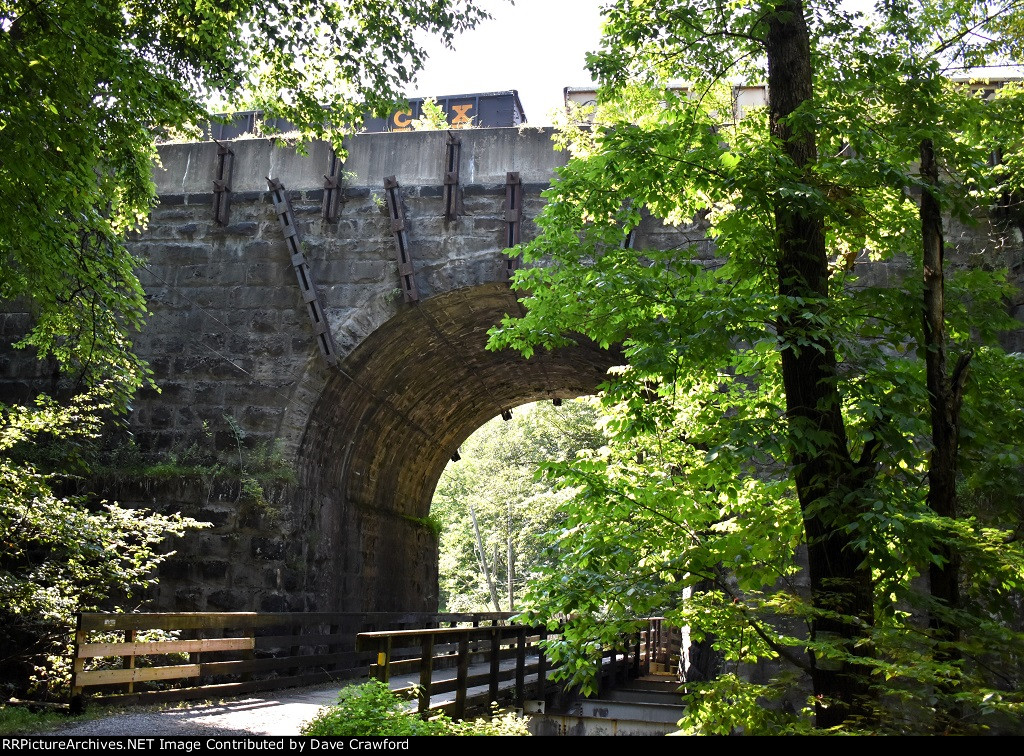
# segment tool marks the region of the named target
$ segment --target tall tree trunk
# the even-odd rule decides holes
[[[482,572],[488,587],[492,602],[497,612],[502,612],[499,600],[497,590],[486,561],[486,554],[483,550],[483,546],[475,510],[472,504],[470,504],[470,511],[480,565]]]
[[[507,544],[507,587],[509,611],[515,611],[514,596],[515,562],[514,545],[510,531]]]
[[[829,335],[813,316],[828,311],[828,269],[823,212],[780,194],[775,197],[775,218],[779,251],[777,266],[779,293],[790,300],[782,306],[777,325],[783,344],[781,357],[796,488],[806,528],[812,597],[815,607],[841,616],[819,616],[812,621],[812,638],[838,642],[853,654],[855,641],[872,622],[873,606],[870,573],[860,565],[863,557],[844,528],[855,507],[845,501],[847,494],[862,487],[867,477],[868,459],[856,464],[849,454],[837,382],[835,353]],[[779,0],[768,17],[767,47],[770,130],[794,165],[808,177],[817,159],[816,134],[809,128],[794,129],[789,117],[813,96],[813,80],[809,37],[801,0]],[[829,727],[870,712],[868,672],[864,665],[819,660],[810,654],[818,727]],[[808,438],[813,434],[813,450]]]
[[[925,187],[921,197],[920,214],[922,226],[924,294],[923,309],[923,329],[927,382],[930,406],[933,448],[929,466],[927,504],[937,515],[950,518],[956,515],[956,484],[960,406],[967,369],[972,353],[964,353],[957,362],[951,378],[947,375],[947,353],[944,304],[944,243],[940,202],[934,192]],[[960,555],[948,542],[940,542],[932,549],[942,564],[930,563],[929,570],[931,596],[946,608],[955,610],[960,604],[959,583]],[[933,614],[929,622],[943,646],[937,655],[940,660],[953,661],[959,659],[953,645],[960,640],[960,627],[941,615]],[[938,190],[939,176],[932,139],[925,139],[920,144],[921,173],[926,183]],[[939,715],[937,726],[941,731],[955,727],[958,716],[955,710],[947,709]]]

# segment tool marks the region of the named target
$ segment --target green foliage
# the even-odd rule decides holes
[[[976,2],[885,3],[871,20],[827,4],[732,3],[700,2],[610,5],[602,48],[589,59],[604,101],[594,126],[570,128],[559,141],[575,155],[548,193],[538,238],[518,252],[535,265],[516,272],[527,313],[492,330],[493,348],[516,347],[525,354],[569,343],[580,333],[603,345],[622,344],[629,364],[610,375],[602,397],[611,440],[599,455],[548,467],[563,490],[575,492],[560,509],[560,528],[527,599],[535,619],[572,618],[563,637],[549,648],[568,681],[590,687],[595,643],[609,642],[638,616],[660,614],[689,629],[726,674],[687,689],[685,727],[691,732],[801,732],[839,701],[810,695],[809,676],[836,672],[865,695],[840,731],[906,733],[1019,726],[1023,684],[1019,608],[1024,579],[1020,487],[1024,377],[1019,358],[998,348],[997,334],[1016,325],[1005,316],[1006,271],[997,263],[1012,234],[978,215],[1019,183],[1021,92],[1012,86],[988,102],[943,75],[952,65],[973,64],[1016,43],[985,32],[991,8]],[[982,240],[988,265],[946,269],[946,347],[952,356],[974,353],[960,417],[961,510],[956,518],[938,516],[926,505],[932,440],[924,365],[922,237],[918,197],[924,187],[937,192],[944,210]],[[795,134],[814,134],[818,155],[798,166],[763,109],[735,113],[729,81],[763,82],[768,26],[803,11],[810,29],[815,91],[783,124]],[[827,253],[827,291],[794,294],[782,240],[793,217],[822,219]],[[851,586],[828,586],[808,596],[803,549],[843,543],[831,556],[851,560],[869,595],[867,616],[851,616],[830,600]],[[786,358],[809,353],[835,362],[821,395],[841,408],[841,436],[794,411],[796,376],[784,374]],[[664,251],[622,243],[648,214],[691,231],[694,244]],[[951,551],[961,558],[962,605],[946,606],[920,588],[931,566]],[[940,187],[927,187],[916,166],[921,141],[932,139],[944,165]],[[1020,8],[1008,6],[994,16],[1019,30]],[[963,629],[953,645],[934,629],[935,621]],[[870,263],[887,262],[885,286],[872,285]],[[806,469],[850,472],[801,479]],[[689,82],[686,92],[667,88],[678,79]],[[1004,164],[990,165],[997,144]]]
[[[61,477],[41,469],[30,460],[33,447],[41,435],[68,441],[97,434],[100,423],[97,413],[106,407],[87,395],[62,408],[50,399],[40,398],[34,407],[0,407],[0,536],[4,545],[0,558],[0,659],[8,673],[4,681],[10,692],[24,693],[31,675],[36,692],[59,689],[66,681],[67,650],[75,612],[126,606],[140,599],[154,580],[155,568],[170,554],[161,547],[166,538],[203,525],[186,517],[122,508],[113,503],[60,494]]]
[[[553,490],[552,482],[537,472],[544,463],[567,461],[604,445],[605,439],[598,425],[600,419],[596,405],[590,400],[570,400],[558,407],[542,402],[517,408],[508,422],[496,417],[477,430],[460,448],[461,460],[449,464],[440,478],[431,507],[431,515],[440,528],[439,575],[442,608],[446,611],[485,611],[494,610],[482,571],[470,517],[470,505],[476,513],[489,569],[498,586],[503,608],[507,610],[508,548],[511,541],[514,593],[517,598],[543,558],[541,536],[557,526],[556,508],[571,492]]]
[[[420,118],[413,120],[410,125],[413,131],[445,130],[449,127],[447,116],[444,111],[436,102],[432,97],[424,100],[421,106],[422,109]]]
[[[294,468],[285,458],[280,441],[264,442],[251,446],[244,444],[246,434],[234,418],[225,415],[225,421],[236,442],[235,451],[222,457],[214,451],[213,434],[207,424],[203,425],[202,442],[176,445],[168,452],[157,455],[145,454],[132,439],[115,443],[116,431],[98,439],[98,443],[87,449],[78,448],[77,468],[83,476],[89,476],[104,484],[142,483],[179,480],[201,480],[208,484],[220,481],[234,481],[239,484],[240,498],[250,502],[265,504],[266,489],[276,485],[296,483]],[[68,449],[65,445],[55,449],[38,445],[32,450],[36,460],[44,453],[48,458],[65,460]]]
[[[240,500],[251,504],[264,511],[270,511],[270,505],[266,498],[266,487],[271,484],[284,482],[291,483],[295,481],[294,470],[284,462],[281,450],[277,443],[261,445],[248,454],[243,449],[243,443],[246,435],[245,431],[233,416],[225,414],[224,418],[229,427],[236,442],[237,456],[237,473],[239,481],[239,496]]]
[[[419,518],[403,514],[402,518],[428,530],[435,538],[440,538],[444,525],[441,520],[432,514],[424,518]]]
[[[512,713],[496,714],[492,717],[455,722],[441,712],[424,720],[382,682],[372,680],[365,683],[347,686],[339,694],[339,703],[323,710],[301,728],[301,734],[309,736],[472,736],[495,735],[501,736],[528,735],[527,720]]]
[[[67,721],[66,716],[55,712],[37,712],[21,706],[0,706],[0,735],[20,735],[37,734]]]

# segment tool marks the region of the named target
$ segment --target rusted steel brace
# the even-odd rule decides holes
[[[322,211],[324,220],[330,222],[337,220],[339,214],[342,192],[339,178],[343,165],[333,147],[329,154],[327,162],[327,172],[324,176],[324,190]]]
[[[227,145],[217,142],[218,147],[214,180],[213,207],[215,223],[226,226],[229,221],[229,203],[234,157],[234,153]]]
[[[459,179],[459,168],[461,153],[461,140],[451,132],[448,132],[446,139],[444,185],[444,216],[446,221],[453,221],[457,216],[457,190]]]
[[[315,282],[302,250],[302,244],[289,199],[284,187],[279,180],[267,178],[275,210],[278,216],[291,261],[307,311],[311,321],[320,352],[329,364],[336,365],[338,359],[336,346],[316,290]]]
[[[405,227],[405,219],[399,192],[399,185],[395,176],[389,176],[384,179],[384,185],[391,222],[391,227],[395,240],[400,286],[406,302],[416,302],[419,298],[415,280],[414,267],[409,248],[408,237]]]
[[[505,244],[506,249],[516,247],[520,242],[522,214],[522,186],[519,172],[507,172],[506,184],[505,218],[507,229]],[[506,265],[506,280],[511,280],[514,272],[520,267],[521,255],[508,257]]]

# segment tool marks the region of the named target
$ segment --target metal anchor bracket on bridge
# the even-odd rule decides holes
[[[315,287],[315,282],[302,250],[301,238],[298,232],[290,202],[283,185],[277,180],[267,177],[268,184],[275,210],[278,216],[291,261],[307,311],[311,321],[319,349],[327,362],[333,366],[337,364],[337,349]]]
[[[461,141],[455,134],[448,132],[446,139],[444,183],[444,217],[446,221],[454,221],[457,215],[457,191],[459,179],[459,167],[461,152]]]
[[[234,156],[233,152],[227,145],[217,142],[217,153],[213,193],[213,209],[215,222],[220,225],[227,225],[229,217],[229,203]]]
[[[399,185],[395,176],[389,176],[384,179],[384,187],[387,200],[392,231],[395,239],[400,285],[406,302],[417,302],[419,297],[414,274],[414,267],[409,249],[408,237],[405,227],[405,219],[399,195]]]
[[[342,192],[339,177],[343,165],[335,150],[331,148],[327,161],[327,171],[324,175],[324,190],[322,211],[324,220],[330,222],[337,220],[339,214]]]
[[[506,239],[504,240],[506,248],[512,248],[519,244],[521,239],[522,203],[522,184],[519,172],[508,172],[506,179],[505,219],[507,227]],[[508,257],[506,263],[506,280],[511,280],[513,273],[519,268],[521,261],[521,254],[513,257]]]

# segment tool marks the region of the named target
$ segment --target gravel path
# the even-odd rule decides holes
[[[310,720],[323,707],[334,703],[343,684],[332,683],[313,687],[272,692],[263,695],[226,700],[215,703],[194,705],[180,709],[130,711],[80,722],[38,734],[49,735],[95,736],[99,735],[134,736],[162,735],[167,736],[268,735],[279,736],[298,735],[302,724]]]
[[[37,735],[102,736],[242,736],[251,735],[290,736],[299,735],[301,726],[315,716],[321,708],[335,703],[340,689],[359,680],[347,680],[305,688],[289,689],[211,703],[192,704],[187,707],[163,710],[149,709],[129,710],[103,717],[75,722]],[[392,689],[406,687],[419,681],[418,673],[393,677],[390,682]],[[484,673],[489,667],[488,663],[470,664],[469,673],[471,677]],[[454,700],[454,692],[432,697],[431,703],[436,706],[440,702]],[[506,672],[515,669],[515,659],[501,661],[500,669]],[[468,694],[486,692],[486,686],[469,687]],[[514,679],[506,679],[499,684],[504,689],[514,686]]]

